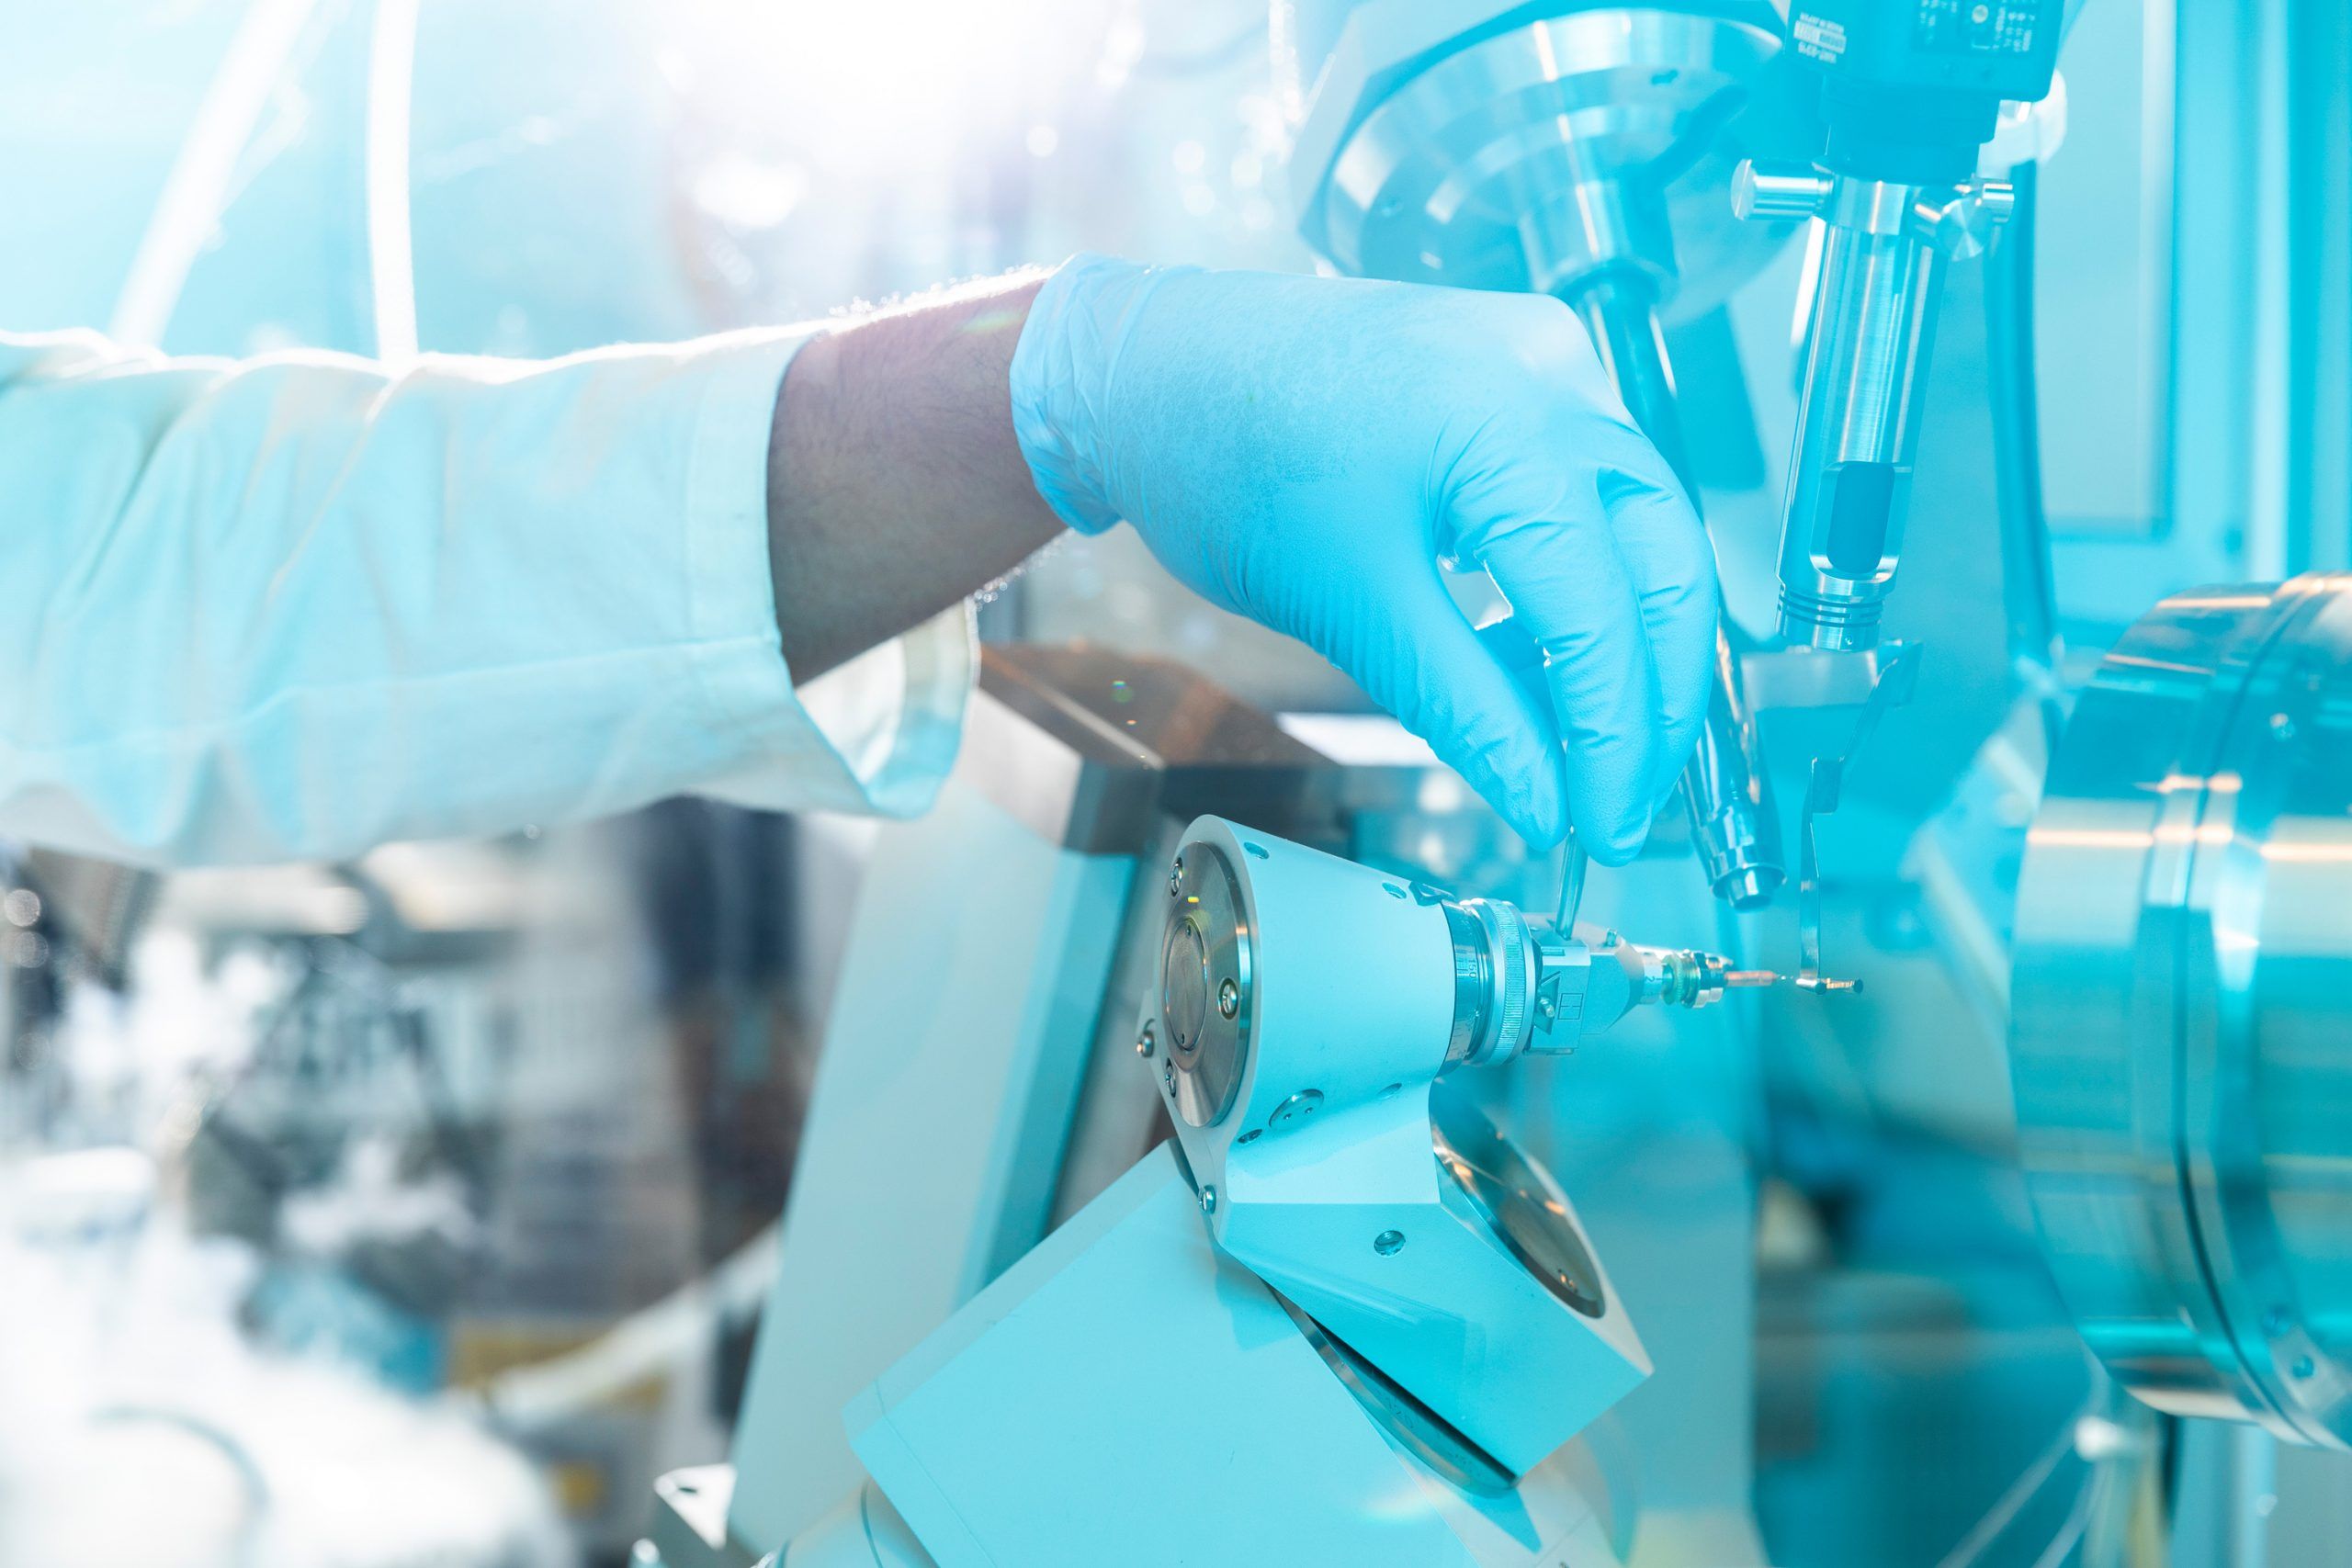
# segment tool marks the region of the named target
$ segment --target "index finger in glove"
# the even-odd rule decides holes
[[[1704,526],[1664,458],[1651,444],[1628,425],[1600,440],[1598,492],[1608,515],[1608,531],[1633,582],[1658,681],[1658,768],[1653,789],[1662,795],[1686,762],[1705,723],[1711,694],[1719,608],[1716,565]]]
[[[1610,538],[1596,499],[1592,516],[1575,522],[1540,520],[1495,533],[1483,543],[1478,557],[1545,657],[1545,678],[1563,741],[1571,818],[1603,863],[1623,864],[1638,852],[1646,836],[1658,773],[1661,699],[1644,611],[1634,581]]]

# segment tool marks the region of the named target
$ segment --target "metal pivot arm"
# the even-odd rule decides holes
[[[1801,988],[1831,993],[1860,991],[1860,980],[1831,978],[1823,974],[1821,957],[1821,881],[1816,833],[1816,818],[1837,811],[1841,802],[1844,771],[1865,746],[1888,709],[1907,704],[1916,685],[1918,648],[1904,646],[1881,670],[1842,755],[1817,758],[1812,762],[1802,818],[1800,847],[1799,927],[1800,964],[1793,983]]]

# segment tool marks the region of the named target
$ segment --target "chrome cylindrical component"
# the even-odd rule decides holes
[[[1746,697],[1738,657],[1726,634],[1718,629],[1715,669],[1706,722],[1681,781],[1693,839],[1704,874],[1714,894],[1736,909],[1749,910],[1768,906],[1786,880],[1784,853],[1754,716]]]
[[[1449,32],[1441,11],[1401,17],[1364,6],[1347,24],[1304,27],[1276,54],[1294,62],[1302,113],[1289,154],[1302,235],[1319,254],[1350,274],[1461,287],[1555,293],[1596,266],[1632,261],[1674,279],[1674,309],[1690,316],[1713,309],[1769,263],[1791,228],[1739,224],[1725,194],[1739,161],[1808,147],[1815,135],[1782,53],[1780,14],[1768,0],[1719,0],[1702,10],[1578,6],[1497,28],[1506,6],[1461,7]]]
[[[1488,1066],[1526,1055],[1572,1054],[1585,1035],[1607,1030],[1636,1007],[1653,1004],[1700,1008],[1720,998],[1727,984],[1753,984],[1774,977],[1760,972],[1733,972],[1721,955],[1689,950],[1655,948],[1625,943],[1611,931],[1589,941],[1560,931],[1547,919],[1531,919],[1509,903],[1476,899],[1443,902],[1454,950],[1455,1010],[1447,1064]]]
[[[1495,900],[1444,901],[1454,953],[1457,987],[1454,1022],[1447,1060],[1482,1066],[1515,1055],[1523,1046],[1536,980],[1536,943],[1528,923],[1517,907]]]
[[[1734,216],[1743,220],[1794,220],[1814,218],[1831,191],[1830,178],[1814,167],[1760,166],[1751,162],[1742,164],[1734,173],[1731,189]]]
[[[1686,487],[1690,487],[1688,459],[1677,401],[1677,390],[1659,314],[1658,285],[1650,276],[1629,267],[1617,267],[1592,276],[1561,296],[1577,313],[1613,386],[1634,419]]]
[[[2119,642],[2075,710],[2030,840],[2018,897],[2011,1064],[2023,1156],[2050,1265],[2087,1341],[2122,1384],[2160,1410],[2250,1419],[2299,1442],[2352,1448],[2352,576],[2320,576],[2272,587],[2195,591],[2164,601]]]
[[[1442,892],[1206,817],[1193,824],[1170,866],[1157,985],[1137,1025],[1136,1054],[1158,1082],[1172,1116],[1191,1129],[1222,1126],[1251,1089],[1258,1033],[1277,1014],[1319,1044],[1295,1052],[1294,1066],[1320,1060],[1311,1080],[1264,1086],[1261,1100],[1313,1110],[1345,1091],[1365,1096],[1454,1066],[1502,1064],[1524,1054],[1566,1053],[1645,1002],[1699,1006],[1720,996],[1727,971],[1721,957],[1626,945],[1612,931],[1588,943],[1500,900],[1456,899]],[[1263,1132],[1288,1124],[1278,1111]]]
[[[1836,651],[1876,647],[1883,608],[1898,564],[1940,276],[1941,254],[1908,222],[1917,194],[1913,187],[1840,179],[1825,213],[1827,223],[1812,318],[1796,442],[1788,479],[1780,562],[1781,636],[1792,641]]]
[[[1184,1120],[1197,1127],[1217,1122],[1230,1107],[1246,1068],[1254,1003],[1254,934],[1245,915],[1241,882],[1233,861],[1214,843],[1193,843],[1175,860],[1168,881],[1172,912],[1164,929],[1159,973],[1159,1021],[1168,1049],[1159,1066]]]
[[[1619,171],[1596,173],[1587,168],[1580,143],[1571,141],[1563,147],[1564,170],[1573,175],[1544,199],[1532,203],[1518,221],[1531,290],[1571,299],[1587,282],[1621,275],[1652,308],[1671,293],[1677,276],[1672,233],[1661,189]]]
[[[1756,726],[1742,686],[1739,661],[1725,632],[1719,630],[1706,724],[1682,777],[1683,795],[1696,848],[1712,891],[1738,909],[1752,909],[1768,904],[1786,880],[1777,815],[1770,796]],[[1690,474],[1675,387],[1651,283],[1645,274],[1619,267],[1592,276],[1570,297],[1629,412],[1682,480],[1694,503],[1699,492]]]

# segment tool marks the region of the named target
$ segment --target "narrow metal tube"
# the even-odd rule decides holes
[[[1630,413],[1682,482],[1695,507],[1699,504],[1698,489],[1691,479],[1677,401],[1677,389],[1657,308],[1657,292],[1645,276],[1621,266],[1591,275],[1577,288],[1568,301],[1587,328],[1600,359]]]
[[[1736,909],[1750,909],[1767,905],[1787,879],[1776,811],[1771,801],[1754,719],[1742,686],[1739,660],[1726,631],[1719,627],[1706,723],[1682,777],[1682,791],[1693,840],[1712,890]],[[1674,469],[1694,508],[1701,504],[1699,490],[1690,472],[1673,379],[1653,291],[1645,276],[1627,269],[1612,269],[1591,276],[1571,299],[1630,413]]]
[[[1693,838],[1713,892],[1735,908],[1745,911],[1768,906],[1786,879],[1777,812],[1771,796],[1754,716],[1746,698],[1737,652],[1725,631],[1719,628],[1708,716],[1682,783]]]

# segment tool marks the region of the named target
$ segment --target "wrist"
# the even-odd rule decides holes
[[[1038,493],[1064,524],[1080,533],[1099,534],[1116,525],[1122,514],[1110,495],[1107,415],[1108,396],[1121,350],[1154,276],[1154,269],[1083,252],[1065,262],[1047,277],[1034,299],[1009,370],[1014,435]]]

